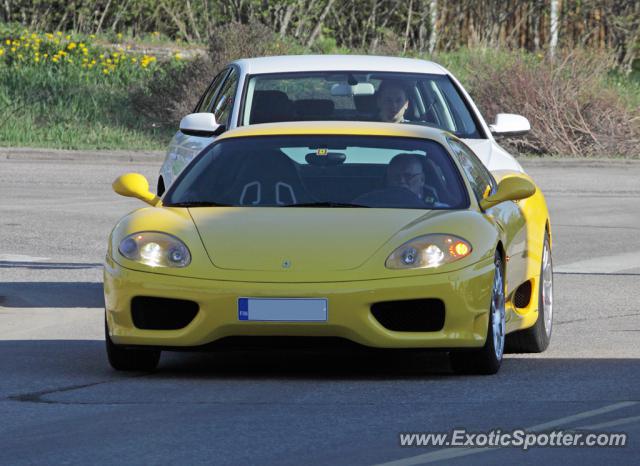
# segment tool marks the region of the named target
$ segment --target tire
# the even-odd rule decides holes
[[[506,328],[505,315],[505,291],[503,262],[500,254],[496,251],[495,260],[495,269],[486,341],[483,347],[479,350],[454,352],[450,353],[450,363],[454,372],[464,374],[471,374],[488,375],[497,373],[502,362],[504,352]]]
[[[507,337],[507,351],[511,353],[539,353],[545,351],[550,342],[553,326],[553,273],[551,253],[549,243],[548,234],[545,233],[538,293],[539,310],[536,322],[532,327],[512,333]]]
[[[153,371],[158,365],[161,353],[160,350],[131,349],[114,344],[110,338],[107,324],[105,319],[105,334],[106,348],[108,360],[113,369],[120,371],[145,371],[143,372]]]

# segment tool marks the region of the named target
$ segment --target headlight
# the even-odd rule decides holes
[[[118,250],[125,258],[153,267],[185,267],[190,264],[191,258],[189,250],[185,244],[177,238],[168,234],[156,232],[137,232],[126,237],[120,242]]]
[[[469,255],[472,250],[471,244],[465,240],[457,236],[441,234],[431,234],[418,237],[404,244],[395,250],[386,260],[385,266],[390,269],[434,268],[449,263],[453,262]]]

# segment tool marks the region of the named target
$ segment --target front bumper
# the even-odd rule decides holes
[[[365,346],[383,348],[470,348],[483,346],[486,337],[494,269],[493,260],[484,261],[451,273],[362,281],[307,283],[266,283],[222,281],[179,277],[135,271],[123,268],[108,257],[104,271],[104,289],[107,320],[112,342],[123,345],[147,345],[159,347],[194,347],[212,343],[224,337],[239,336],[288,336],[344,338]],[[238,297],[263,297],[328,298],[328,322],[269,322],[239,321],[238,316]],[[445,321],[442,330],[431,332],[402,332],[388,330],[377,321],[370,311],[370,306],[376,302],[436,298],[442,300],[445,306]],[[146,296],[190,300],[199,303],[199,312],[190,324],[180,330],[145,330],[134,327],[131,314],[131,299],[137,296]]]

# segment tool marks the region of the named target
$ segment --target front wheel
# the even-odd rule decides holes
[[[514,353],[539,353],[545,351],[550,342],[552,332],[553,316],[553,274],[551,252],[548,235],[545,233],[538,291],[538,317],[535,324],[529,328],[512,333],[507,339],[507,351]]]
[[[157,350],[133,349],[114,344],[110,337],[107,324],[105,319],[105,334],[106,348],[108,360],[113,369],[121,371],[152,371],[157,367],[161,355],[161,351]]]
[[[491,302],[489,313],[489,320],[486,340],[484,345],[480,350],[453,352],[449,355],[452,369],[457,373],[468,374],[479,374],[488,375],[498,373],[503,357],[505,342],[506,327],[505,316],[505,298],[504,271],[500,254],[496,251],[495,260],[495,269]]]

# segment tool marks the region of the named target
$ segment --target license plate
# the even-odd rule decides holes
[[[242,321],[269,321],[292,322],[322,322],[327,321],[328,315],[328,308],[327,299],[287,298],[248,298],[244,297],[238,299],[238,319]]]

